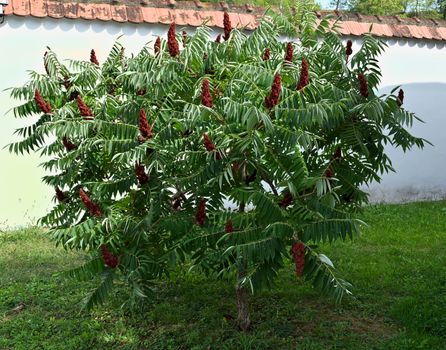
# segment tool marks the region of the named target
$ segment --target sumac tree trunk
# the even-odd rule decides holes
[[[244,276],[245,275],[239,271],[238,276],[238,280],[236,286],[237,308],[238,311],[237,322],[238,327],[244,332],[246,332],[249,330],[251,323],[249,313],[249,296],[246,287],[241,285],[241,282]]]

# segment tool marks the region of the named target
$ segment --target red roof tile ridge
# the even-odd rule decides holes
[[[250,30],[255,29],[265,12],[265,8],[251,5],[247,3],[241,5],[229,4],[223,1],[216,3],[204,3],[198,0],[189,1],[169,0],[96,0],[85,2],[85,0],[10,0],[9,4],[4,11],[6,15],[41,17],[79,19],[152,24],[156,23],[165,24],[176,21],[178,25],[198,26],[207,21],[208,26],[223,28],[223,11],[229,12],[232,25]],[[446,41],[446,20],[411,18],[406,18],[395,16],[374,16],[344,11],[323,10],[315,12],[319,21],[326,17],[332,22],[337,21],[340,33],[344,35],[360,36],[369,32],[371,24],[373,24],[371,33],[377,36],[388,37],[421,39]]]

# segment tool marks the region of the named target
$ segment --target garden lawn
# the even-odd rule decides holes
[[[78,282],[56,273],[80,265],[84,258],[82,253],[70,253],[55,247],[42,230],[33,228],[19,231],[0,233],[0,349],[34,350],[107,349],[364,349],[446,349],[446,202],[427,202],[403,205],[384,205],[367,208],[362,218],[370,225],[352,242],[338,242],[325,250],[341,273],[354,284],[354,297],[347,297],[340,306],[319,295],[309,285],[296,279],[291,264],[280,273],[276,289],[263,292],[252,299],[251,310],[253,330],[246,334],[238,333],[233,324],[236,311],[232,282],[214,281],[195,275],[175,278],[173,282],[160,283],[157,294],[147,300],[145,307],[132,312],[119,308],[126,295],[126,288],[118,287],[109,302],[91,313],[80,313],[80,304],[82,299],[95,284]],[[14,310],[22,301],[24,305],[22,310]]]

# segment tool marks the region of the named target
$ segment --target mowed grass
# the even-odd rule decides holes
[[[118,287],[107,304],[90,313],[80,313],[79,303],[95,283],[81,283],[55,274],[83,263],[83,253],[70,253],[55,247],[42,230],[33,228],[15,232],[0,233],[0,349],[64,349],[336,349],[446,349],[446,202],[427,202],[402,205],[384,205],[367,208],[362,218],[370,225],[364,229],[363,234],[352,242],[337,242],[325,250],[337,267],[354,285],[354,297],[346,298],[340,306],[321,296],[308,285],[296,279],[291,265],[280,273],[276,289],[262,292],[251,299],[252,331],[246,334],[239,333],[231,320],[236,314],[232,283],[210,280],[194,274],[176,278],[171,282],[161,283],[155,296],[148,299],[144,308],[131,312],[118,307],[126,297],[125,287]],[[11,311],[22,302],[26,305],[22,311]]]

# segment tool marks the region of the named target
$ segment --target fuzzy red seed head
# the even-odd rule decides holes
[[[293,201],[293,197],[290,192],[287,191],[281,201],[279,205],[279,206],[283,208],[287,208],[292,202]]]
[[[196,218],[195,216],[196,222],[199,226],[203,226],[205,222],[206,218],[206,200],[201,198],[196,212]]]
[[[358,73],[358,78],[360,87],[360,91],[361,95],[365,98],[367,98],[369,94],[368,89],[368,83],[366,78],[364,74],[360,73]]]
[[[66,202],[68,198],[64,192],[58,187],[55,187],[55,191],[57,200],[62,203],[62,202]]]
[[[111,268],[116,268],[119,262],[119,261],[118,257],[114,256],[109,250],[107,246],[108,245],[102,244],[100,248],[101,249],[102,257],[103,260],[105,264]]]
[[[96,204],[92,202],[88,196],[83,190],[84,189],[80,188],[79,191],[80,196],[82,201],[87,209],[91,215],[98,217],[102,216],[102,213],[100,209]]]
[[[212,142],[208,134],[204,133],[206,134],[203,134],[203,142],[205,147],[208,152],[211,152],[215,150],[216,148],[215,144]]]
[[[161,40],[159,36],[158,36],[155,42],[154,47],[154,53],[157,54],[160,52],[161,48]]]
[[[176,38],[176,26],[174,21],[170,25],[168,32],[168,50],[171,57],[175,57],[179,55],[179,46],[178,42]]]
[[[234,231],[233,224],[231,219],[228,219],[225,225],[225,232],[228,233],[232,233]]]
[[[40,90],[35,89],[34,99],[38,107],[44,114],[48,114],[51,113],[51,105],[44,100],[39,91]]]
[[[221,43],[221,34],[218,34],[215,40],[216,43]]]
[[[85,103],[80,96],[79,94],[76,99],[79,111],[81,116],[86,117],[92,117],[93,115],[92,111],[90,109]]]
[[[347,57],[351,55],[353,51],[352,50],[352,41],[350,40],[348,40],[346,46],[345,52]]]
[[[302,276],[304,268],[305,262],[305,245],[301,242],[295,242],[292,246],[291,250],[291,254],[294,261],[295,262],[296,274],[298,277]]]
[[[231,21],[230,20],[229,15],[225,10],[224,15],[223,25],[224,27],[224,33],[223,37],[226,42],[230,37],[230,36],[232,29]]]
[[[204,79],[202,83],[201,100],[202,104],[207,107],[212,108],[213,104],[212,96],[211,96],[210,92],[209,83],[208,79]]]
[[[338,146],[335,150],[333,157],[333,159],[338,160],[342,158],[342,152],[341,147]]]
[[[288,42],[287,45],[286,52],[284,60],[291,63],[293,62],[293,49],[294,51],[293,44],[290,42]]]
[[[141,108],[139,115],[139,129],[141,137],[145,140],[153,137],[152,127],[151,126],[148,122],[146,112],[142,109]]]
[[[279,103],[280,94],[281,88],[281,74],[277,73],[274,78],[270,93],[265,99],[265,104],[268,109],[271,109]]]
[[[65,148],[68,152],[73,150],[77,148],[77,146],[70,141],[67,137],[63,137],[62,140],[63,144]]]
[[[264,52],[263,57],[263,61],[266,61],[270,59],[270,48],[267,47]]]
[[[94,49],[92,49],[90,53],[90,62],[98,66],[99,66],[99,61],[97,59],[96,54]]]
[[[307,60],[304,58],[302,58],[301,65],[300,76],[298,84],[296,89],[299,91],[309,84],[309,68]]]
[[[398,93],[398,96],[396,102],[397,100],[397,104],[399,107],[403,104],[404,100],[404,93],[403,89],[400,89]]]
[[[144,166],[137,162],[136,164],[135,162],[135,174],[140,185],[145,185],[149,180],[149,176],[146,174]]]

